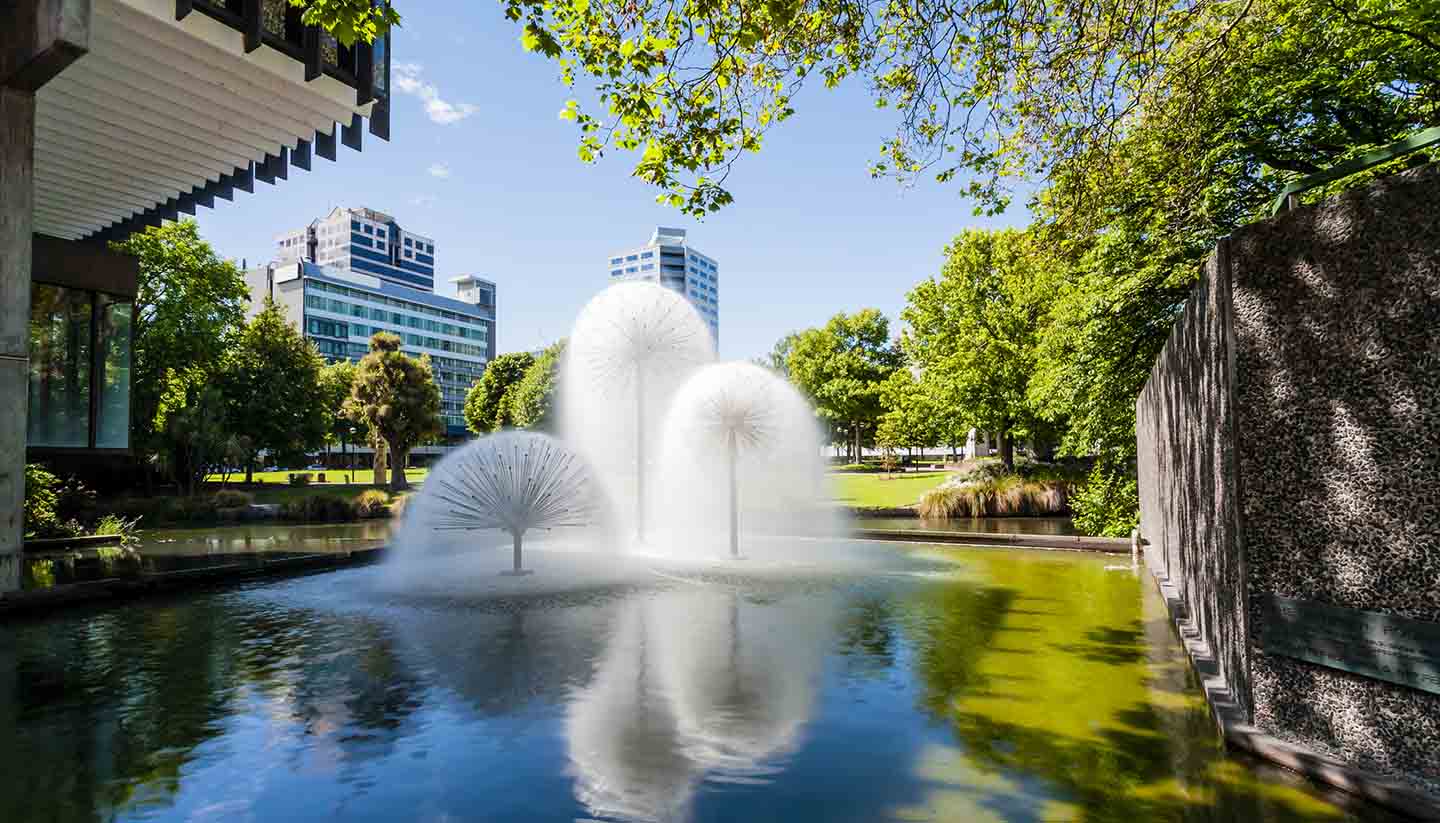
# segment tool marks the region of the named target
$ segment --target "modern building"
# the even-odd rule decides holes
[[[388,38],[350,48],[302,20],[298,9],[270,0],[10,0],[0,11],[0,593],[18,586],[25,462],[34,460],[89,469],[129,457],[130,332],[138,270],[136,259],[111,251],[106,244],[235,196],[284,181],[293,169],[310,170],[315,157],[335,161],[339,143],[359,151],[365,131],[388,140],[390,57]]]
[[[457,300],[401,285],[373,275],[305,261],[272,264],[245,272],[251,295],[250,313],[258,312],[267,296],[284,306],[288,317],[295,321],[328,361],[358,360],[369,351],[368,339],[377,332],[392,332],[402,339],[402,350],[411,355],[429,355],[440,392],[447,440],[467,437],[463,411],[465,395],[474,382],[479,379],[495,350],[496,287],[493,282],[469,275],[455,278],[459,296]]]
[[[609,259],[608,272],[612,281],[636,280],[654,282],[681,293],[695,306],[718,342],[719,326],[718,263],[712,258],[689,246],[685,229],[657,227],[647,245],[614,254]]]
[[[435,247],[433,239],[403,230],[390,215],[366,208],[336,207],[325,217],[312,222],[307,226],[277,237],[276,262],[281,264],[302,261],[372,275],[388,282],[434,292]]]

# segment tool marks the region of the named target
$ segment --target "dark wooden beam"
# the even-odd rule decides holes
[[[255,179],[274,186],[275,180],[275,174],[273,164],[274,156],[267,154],[263,160],[253,165],[253,171]]]
[[[342,144],[356,151],[361,151],[363,144],[363,123],[361,115],[354,113],[350,124],[341,126],[340,140]]]
[[[311,170],[311,143],[307,140],[302,139],[298,141],[296,148],[291,153],[291,163],[297,168],[307,171]]]
[[[193,0],[176,0],[175,7],[175,19],[178,21],[184,20],[193,10]]]
[[[254,164],[250,163],[244,168],[237,168],[231,176],[234,188],[238,190],[253,194],[254,190]]]
[[[331,130],[327,133],[317,131],[315,137],[315,148],[316,154],[320,157],[331,161],[335,161],[337,157],[337,148],[334,124],[332,123]]]
[[[88,51],[92,15],[91,0],[0,0],[0,86],[33,93]]]
[[[288,147],[282,146],[279,155],[274,157],[272,168],[274,174],[278,179],[283,180],[288,179],[289,156],[289,151]]]
[[[374,45],[356,41],[356,71],[357,105],[363,105],[374,99]]]
[[[32,237],[34,269],[39,280],[57,285],[86,290],[100,291],[127,297],[136,296],[138,281],[138,259],[129,255],[111,251],[104,242],[64,240],[35,233]],[[128,219],[115,224],[105,231],[113,235],[132,222]]]
[[[369,129],[370,133],[380,139],[388,142],[390,138],[390,112],[388,104],[388,98],[381,97],[376,99],[372,107],[369,122]]]
[[[317,26],[311,25],[304,28],[302,37],[305,71],[304,76],[307,83],[320,77],[323,69],[321,45],[321,29]]]
[[[262,0],[241,0],[242,6],[242,31],[244,51],[248,53],[253,52],[261,46],[263,34]]]

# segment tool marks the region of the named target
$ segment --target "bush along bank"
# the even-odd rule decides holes
[[[128,498],[115,501],[109,507],[120,516],[143,519],[146,526],[198,526],[251,521],[278,520],[297,522],[351,522],[356,520],[386,518],[398,511],[398,502],[387,490],[367,489],[354,496],[320,492],[293,497],[277,504],[256,505],[253,494],[240,490],[224,489],[211,494],[182,497]]]
[[[918,506],[920,517],[928,519],[1021,516],[1052,516],[1069,515],[1071,498],[1083,481],[1084,474],[1073,468],[1034,463],[1017,464],[1015,473],[1006,473],[1000,463],[986,463],[967,473],[959,475],[923,495]]]

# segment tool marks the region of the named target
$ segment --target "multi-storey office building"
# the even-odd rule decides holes
[[[307,226],[277,237],[276,263],[309,262],[375,276],[385,281],[428,291],[434,291],[435,248],[433,239],[402,229],[390,215],[370,209],[336,207],[325,217],[314,221]]]
[[[288,317],[298,323],[307,338],[313,340],[326,360],[358,360],[368,352],[370,336],[383,330],[400,336],[406,354],[429,355],[441,395],[447,439],[466,437],[463,407],[466,392],[482,374],[495,349],[495,283],[474,276],[455,277],[460,299],[453,299],[398,285],[373,275],[300,261],[247,270],[252,314],[259,311],[266,295],[285,306]]]
[[[718,265],[715,260],[688,246],[685,229],[657,227],[647,245],[612,255],[609,259],[609,276],[613,281],[636,280],[655,282],[681,293],[694,305],[708,325],[718,344]]]

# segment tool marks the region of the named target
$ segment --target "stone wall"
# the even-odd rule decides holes
[[[1378,181],[1366,188],[1247,227],[1219,244],[1137,404],[1143,531],[1156,575],[1175,587],[1222,666],[1227,683],[1258,730],[1440,794],[1440,696],[1259,651],[1254,642],[1252,598],[1274,595],[1440,623],[1440,248],[1440,167],[1430,166]]]

